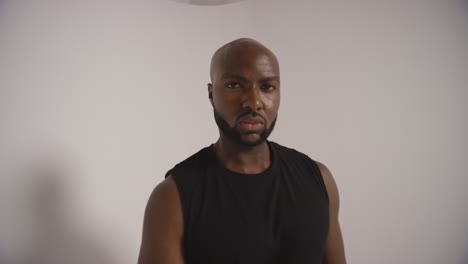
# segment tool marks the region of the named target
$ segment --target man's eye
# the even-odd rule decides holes
[[[229,83],[225,86],[228,88],[239,88],[242,86],[238,83]]]
[[[262,85],[262,90],[266,90],[268,91],[276,89],[276,87],[272,85],[266,84],[264,85]]]

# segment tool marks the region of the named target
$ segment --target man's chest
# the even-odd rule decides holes
[[[190,215],[185,231],[185,247],[187,258],[193,263],[280,263],[279,260],[289,261],[293,260],[297,263],[307,263],[321,255],[328,231],[328,202],[312,181],[306,181],[286,179],[279,176],[255,186],[250,185],[246,189],[238,182],[226,181],[218,179],[212,180],[210,184],[199,190],[196,198],[192,204]]]

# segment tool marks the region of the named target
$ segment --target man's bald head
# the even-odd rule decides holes
[[[208,96],[213,107],[216,123],[220,131],[221,140],[229,140],[236,144],[252,147],[264,143],[274,128],[280,103],[280,85],[279,66],[276,57],[270,50],[260,43],[252,39],[242,38],[233,41],[223,46],[216,51],[212,59],[210,73],[212,83],[208,83]]]
[[[217,50],[214,54],[211,61],[210,70],[210,77],[212,82],[214,83],[215,75],[220,68],[228,67],[237,60],[248,58],[252,58],[261,55],[267,56],[278,72],[279,75],[279,67],[277,59],[273,52],[259,42],[253,39],[247,38],[239,38],[224,45]]]

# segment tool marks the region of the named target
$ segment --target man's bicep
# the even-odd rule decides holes
[[[183,255],[182,243],[183,231],[183,218],[182,209],[178,192],[177,187],[171,176],[169,176],[154,189],[150,197],[146,208],[143,227],[142,241],[138,263],[141,264],[184,264]]]
[[[325,264],[342,264],[346,263],[345,257],[344,246],[341,230],[338,217],[339,215],[339,209],[340,203],[338,189],[335,181],[332,175],[326,166],[320,163],[318,163],[321,172],[327,191],[329,199],[329,230],[325,247],[323,262]]]

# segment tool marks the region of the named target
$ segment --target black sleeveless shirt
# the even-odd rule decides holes
[[[264,172],[257,174],[242,174],[231,171],[220,165],[214,153],[213,145],[202,149],[167,172],[166,177],[171,174],[177,186],[183,211],[184,225],[184,240],[183,249],[186,264],[208,264],[212,263],[221,264],[254,264],[286,263],[297,264],[317,264],[321,262],[329,226],[329,208],[327,192],[319,168],[316,163],[307,156],[293,149],[288,148],[267,140],[270,150],[271,164]]]

